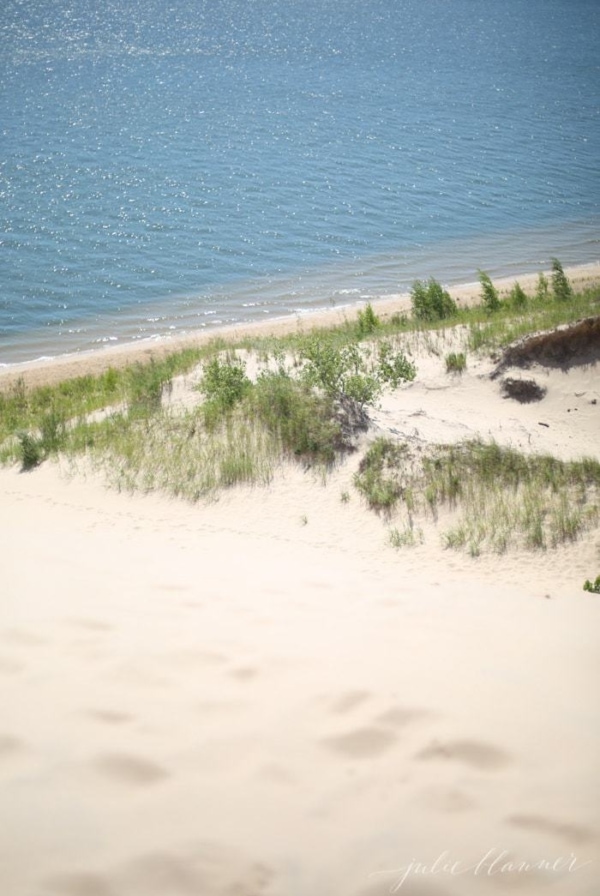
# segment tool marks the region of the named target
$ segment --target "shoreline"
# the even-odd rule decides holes
[[[150,337],[134,343],[106,346],[91,350],[7,364],[0,369],[0,391],[11,387],[15,382],[22,380],[28,388],[55,384],[60,381],[86,375],[99,375],[111,367],[120,369],[136,362],[144,362],[163,357],[185,348],[206,345],[219,338],[235,340],[250,336],[282,336],[303,328],[318,329],[336,325],[355,318],[367,302],[361,301],[335,308],[325,308],[300,314],[292,313],[266,320],[225,325],[209,331],[201,329],[170,337]],[[410,293],[394,293],[370,301],[377,313],[384,318],[394,313],[410,311]],[[565,273],[576,288],[600,283],[600,261],[565,268]],[[517,280],[526,291],[534,291],[538,277],[538,272],[493,279],[494,284],[500,293],[507,293]],[[469,281],[449,288],[453,298],[467,306],[474,304],[479,297],[481,287],[478,281]],[[550,271],[539,271],[549,277]]]

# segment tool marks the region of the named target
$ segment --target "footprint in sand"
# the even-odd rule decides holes
[[[359,728],[345,734],[324,739],[322,743],[329,748],[350,758],[371,758],[382,754],[393,746],[397,739],[395,735],[386,729],[372,726]]]
[[[85,714],[97,721],[110,725],[121,725],[134,720],[134,716],[127,713],[111,710],[95,709],[85,710]]]
[[[71,627],[88,631],[100,633],[107,633],[115,630],[115,626],[102,620],[82,618],[67,619],[67,624]]]
[[[251,667],[238,667],[229,672],[230,676],[241,682],[250,681],[257,677],[259,673],[258,669]]]
[[[417,798],[419,803],[429,808],[446,813],[456,813],[468,811],[476,807],[475,801],[465,793],[457,789],[449,789],[442,787],[430,787],[420,793]]]
[[[496,747],[483,742],[467,740],[451,740],[449,741],[434,741],[418,753],[415,758],[423,760],[457,761],[476,769],[485,771],[496,770],[509,764],[511,760],[508,754]]]
[[[582,826],[553,820],[545,817],[532,814],[514,814],[505,820],[512,826],[555,836],[569,843],[580,845],[595,840],[594,832]]]
[[[17,755],[25,750],[25,744],[17,738],[11,735],[0,733],[0,760],[9,759]]]
[[[2,638],[5,642],[10,644],[29,648],[30,647],[42,646],[48,643],[46,639],[26,630],[20,629],[9,629],[2,632]]]
[[[376,717],[376,721],[381,724],[388,725],[399,728],[405,727],[416,722],[434,718],[435,714],[427,710],[413,708],[393,707]]]
[[[394,706],[376,717],[374,725],[360,727],[346,733],[327,738],[322,742],[330,748],[349,757],[356,758],[369,758],[382,754],[393,746],[397,741],[397,734],[389,728],[399,729],[428,718],[434,715],[426,710]],[[371,697],[368,692],[356,691],[342,695],[333,706],[333,711],[339,714],[348,713]]]
[[[357,691],[349,691],[336,699],[332,706],[332,711],[338,714],[343,714],[349,712],[369,699],[371,695],[366,691],[355,690]]]
[[[139,757],[125,754],[107,754],[97,758],[93,763],[94,768],[103,775],[117,783],[121,783],[135,787],[143,787],[155,784],[168,777],[168,772],[159,765]]]
[[[116,892],[104,878],[96,874],[84,873],[74,873],[72,874],[59,875],[48,879],[43,882],[44,890],[58,896],[117,896]]]
[[[121,892],[151,896],[199,896],[203,894],[218,896],[262,896],[269,888],[274,876],[272,870],[260,863],[248,861],[234,850],[210,844],[199,844],[197,848],[179,852],[156,851],[140,857],[130,862],[118,876],[119,883],[123,884]]]

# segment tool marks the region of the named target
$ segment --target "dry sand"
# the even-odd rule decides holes
[[[358,459],[354,455],[324,483],[296,466],[283,469],[269,488],[241,488],[195,507],[158,496],[127,496],[108,491],[95,476],[68,478],[50,463],[30,474],[0,469],[0,542],[2,553],[0,676],[4,691],[0,741],[0,893],[15,896],[366,896],[397,892],[411,896],[474,896],[518,893],[537,896],[596,896],[600,891],[600,597],[582,591],[582,581],[600,572],[599,531],[550,553],[472,557],[443,550],[432,528],[421,546],[395,551],[386,542],[387,523],[364,508],[350,481]],[[460,379],[446,376],[441,358],[414,345],[420,377],[386,398],[373,420],[376,428],[427,441],[459,439],[478,433],[518,447],[553,451],[564,458],[599,454],[600,381],[597,362],[562,370],[539,368],[526,371],[549,389],[542,403],[523,405],[504,398],[487,362],[474,363]]]

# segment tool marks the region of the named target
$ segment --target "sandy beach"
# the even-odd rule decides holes
[[[2,549],[0,672],[4,695],[0,740],[0,892],[16,896],[374,896],[395,892],[413,896],[499,896],[595,896],[600,890],[600,596],[583,591],[583,581],[600,573],[600,536],[597,529],[554,550],[473,556],[444,549],[434,523],[423,523],[424,543],[396,550],[388,542],[389,521],[368,510],[352,484],[359,458],[352,454],[325,479],[298,465],[282,466],[268,487],[240,487],[194,505],[160,496],[111,492],[97,473],[48,462],[30,473],[0,468],[0,542]],[[461,377],[448,377],[441,356],[415,348],[418,378],[386,396],[372,416],[372,433],[393,433],[428,442],[451,442],[479,435],[525,451],[549,452],[565,460],[599,455],[600,393],[599,360],[528,370],[548,390],[541,403],[521,404],[503,397],[489,359],[475,360]],[[29,386],[106,368],[177,347],[175,341],[9,368],[0,374],[4,386],[21,375]],[[600,264],[567,272],[574,284],[600,280]],[[409,307],[408,297],[392,297],[376,306],[382,316]],[[475,300],[478,284],[452,291],[463,302]],[[174,400],[186,400],[193,376],[178,382]],[[266,327],[280,332],[300,324],[293,318]],[[350,311],[332,311],[311,318],[326,323]]]
[[[0,389],[9,387],[19,378],[32,387],[58,382],[67,378],[88,374],[97,374],[111,367],[119,368],[138,361],[143,362],[153,357],[157,358],[187,346],[206,344],[220,337],[233,341],[248,335],[282,335],[287,333],[338,324],[346,319],[353,320],[364,303],[338,308],[334,308],[254,323],[194,331],[170,338],[146,340],[117,346],[111,345],[92,351],[8,365],[0,368]],[[600,282],[600,261],[565,269],[575,289]],[[407,313],[411,306],[410,295],[397,293],[373,302],[378,314],[384,318],[394,313]],[[458,303],[467,306],[480,300],[481,287],[479,282],[470,282],[451,288],[451,293]],[[516,278],[496,279],[495,284],[500,294],[507,294],[517,280],[525,290],[533,294],[536,288],[537,274],[524,274]]]

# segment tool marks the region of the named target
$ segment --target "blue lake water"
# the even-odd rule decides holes
[[[555,255],[566,265],[598,260],[600,232],[600,2],[587,0],[190,0],[4,0],[0,31],[0,364],[237,321],[254,320],[406,290],[416,277],[437,276],[448,284],[474,279],[479,266],[496,275],[541,269]]]

